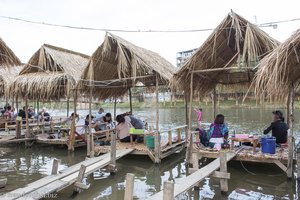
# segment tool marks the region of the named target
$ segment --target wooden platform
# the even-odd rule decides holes
[[[253,152],[253,147],[247,146],[242,146],[242,150],[238,152],[234,160],[244,161],[251,162],[270,163],[274,163],[275,161],[279,161],[283,163],[287,163],[288,159],[288,149],[287,147],[281,148],[276,148],[276,153],[274,154],[265,154],[261,152],[259,148],[256,148],[256,152]],[[201,156],[207,158],[218,158],[219,156],[219,151],[209,148],[203,148],[199,147],[196,143],[194,146],[193,151],[198,153]],[[228,149],[226,151],[230,152],[232,150]]]
[[[4,194],[0,197],[1,200],[11,200],[16,199],[21,200],[30,200],[43,198],[45,195],[59,191],[75,183],[77,177],[81,166],[82,165],[86,166],[85,175],[86,176],[94,172],[99,169],[104,167],[110,164],[110,152],[101,156],[89,159],[82,162],[76,164],[70,167],[60,171],[58,175],[50,175],[36,181],[27,185],[26,187],[17,189],[8,193]],[[118,159],[132,152],[134,149],[124,149],[122,150],[117,150],[116,154],[116,158]]]
[[[68,137],[56,138],[50,139],[49,136],[51,135],[47,134],[39,134],[37,135],[36,136],[36,142],[42,144],[60,145],[62,145],[68,146],[68,141],[69,141]],[[75,148],[78,147],[86,146],[86,142],[85,142],[80,139],[81,140],[75,140],[74,145]]]
[[[174,184],[174,189],[173,196],[175,197],[193,187],[197,185],[198,185],[199,181],[205,180],[204,179],[204,178],[213,174],[216,170],[220,168],[220,158],[216,158],[216,159],[207,165],[199,169],[193,173],[191,175],[187,176]],[[164,199],[164,191],[162,190],[149,198],[147,199],[150,200]],[[236,156],[236,152],[228,152],[226,155],[226,160],[227,162],[231,160]]]
[[[129,149],[133,149],[133,151],[129,154],[138,155],[142,155],[149,156],[153,161],[154,157],[154,149],[148,149],[144,143],[136,143],[130,144],[132,143],[126,143],[118,141],[116,143],[117,150]],[[172,143],[172,145],[169,145],[168,141],[166,141],[161,143],[161,159],[162,159],[176,152],[176,151],[180,151],[184,149],[184,147],[185,141],[177,142]],[[95,146],[95,154],[97,155],[110,152],[111,151],[111,147],[109,146]]]

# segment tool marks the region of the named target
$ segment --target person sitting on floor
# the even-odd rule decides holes
[[[101,130],[106,130],[107,128],[109,129],[113,129],[115,126],[114,122],[113,124],[111,113],[106,113],[105,116],[104,115],[100,121],[99,126],[100,131]]]
[[[116,120],[118,124],[117,123],[116,129],[117,135],[121,142],[130,142],[130,132],[129,134],[131,125],[127,120],[126,122],[124,115],[117,115]],[[135,137],[136,137],[136,135],[132,136]],[[133,139],[135,139],[134,137]]]
[[[223,147],[225,147],[227,143],[226,141],[228,138],[228,128],[224,122],[225,118],[224,115],[220,114],[218,114],[215,119],[214,123],[211,124],[208,133],[209,145],[211,148],[215,148],[219,150]]]
[[[96,114],[95,117],[95,121],[101,121],[106,114],[107,113],[105,113],[103,108],[99,108],[99,110]]]
[[[49,122],[51,121],[51,117],[49,113],[45,107],[44,107],[40,113],[40,121]]]
[[[124,115],[126,121],[132,125],[135,129],[145,129],[145,123],[141,120],[135,117],[130,113],[129,112],[127,113],[122,114]]]
[[[284,121],[283,113],[281,111],[277,110],[275,111],[273,111],[273,121],[269,127],[268,128],[264,130],[264,134],[268,134],[271,130],[272,132],[272,136],[276,138],[276,143],[278,144],[282,144],[287,142],[287,132],[289,128],[289,127]]]

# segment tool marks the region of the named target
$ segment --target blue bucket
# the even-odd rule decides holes
[[[275,154],[276,150],[276,138],[274,137],[262,137],[261,140],[261,144],[262,148],[261,149],[262,153],[264,153]]]

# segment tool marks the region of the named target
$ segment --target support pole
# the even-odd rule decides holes
[[[116,119],[116,108],[117,100],[115,96],[114,101],[114,119]]]
[[[115,131],[113,132],[111,132],[111,158],[110,156],[111,161],[109,166],[109,170],[111,174],[113,174],[117,171],[116,164],[116,135]]]
[[[213,118],[216,116],[217,112],[217,99],[216,88],[213,89],[212,97],[213,101],[212,100],[213,106]]]
[[[186,121],[186,125],[190,124],[189,123],[188,112],[188,96],[186,92],[184,92],[184,97],[185,109]]]
[[[163,200],[173,200],[174,198],[174,182],[169,181],[165,181],[164,183],[163,196]]]
[[[68,95],[67,100],[67,117],[69,117],[69,103],[70,99]]]
[[[227,173],[227,162],[226,153],[223,151],[221,151],[220,154],[220,170],[221,174],[222,172]],[[224,178],[221,178],[220,181],[220,185],[221,193],[222,193],[226,194],[228,191],[228,180]]]
[[[155,163],[160,163],[160,150],[161,152],[160,144],[160,140],[159,123],[159,90],[158,92],[159,88],[158,75],[156,72],[156,124],[155,141]]]
[[[130,173],[127,173],[126,177],[125,186],[125,191],[124,200],[131,200],[133,199],[134,183],[134,174]]]
[[[76,124],[76,120],[75,122],[76,117],[73,117],[71,127],[70,133],[69,140],[68,150],[70,151],[74,151],[74,144],[75,138]],[[76,111],[77,103],[77,91],[75,88],[73,93],[74,103],[73,101],[74,105],[74,116],[76,116],[77,110]]]
[[[194,74],[192,72],[191,74],[190,88],[190,92],[189,109],[188,123],[189,143],[188,148],[186,152],[186,161],[189,165],[191,162],[191,157],[193,145],[193,141],[192,126],[192,111],[193,95],[193,78]]]
[[[29,98],[25,97],[25,108],[26,124],[26,131],[25,138],[30,138],[29,122],[28,117],[28,99]],[[30,142],[29,141],[25,141],[25,146],[28,147],[30,146]]]
[[[298,144],[297,153],[297,180],[300,181],[300,147]]]
[[[133,110],[132,109],[132,97],[131,88],[128,89],[129,93],[129,98],[130,108],[130,112],[131,114]]]
[[[287,104],[287,112],[289,129],[288,140],[288,156],[287,173],[287,177],[290,179],[292,179],[293,175],[293,154],[294,150],[293,131],[293,124],[294,118],[293,120],[294,104],[294,85],[292,84],[289,94]]]
[[[92,102],[92,90],[93,90],[92,86],[90,86],[89,102],[89,124],[88,131],[90,139],[90,149],[88,149],[88,151],[90,150],[90,157],[94,157],[94,140],[92,130],[92,104],[91,106]],[[90,85],[91,85],[91,81],[90,80]]]
[[[19,107],[18,100],[18,96],[16,96],[16,110],[18,114],[19,112]]]

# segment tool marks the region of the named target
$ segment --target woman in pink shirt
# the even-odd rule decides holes
[[[201,128],[201,124],[203,119],[202,108],[195,108],[194,111],[195,111],[197,115],[197,119],[199,127],[200,128]]]

